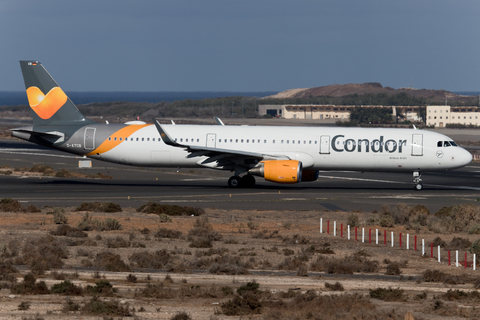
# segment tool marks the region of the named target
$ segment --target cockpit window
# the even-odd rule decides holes
[[[451,145],[448,141],[444,141],[444,147],[450,147]]]
[[[438,141],[437,146],[438,147],[442,147],[443,146],[443,142],[442,141]]]
[[[451,145],[456,147],[457,146],[458,146],[454,141],[450,141],[450,143]]]

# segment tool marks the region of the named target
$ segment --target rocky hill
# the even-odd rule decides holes
[[[426,98],[426,99],[434,101],[444,101],[446,98],[456,100],[469,99],[473,96],[463,96],[455,94],[445,90],[420,89],[408,88],[402,88],[396,89],[389,87],[383,87],[380,83],[372,82],[368,83],[356,84],[338,84],[319,87],[296,89],[292,89],[278,93],[278,94],[266,97],[264,98],[276,98],[280,99],[291,98],[303,98],[323,96],[334,97],[340,97],[355,94],[361,95],[368,94],[379,94],[384,93],[388,95],[394,95],[402,93],[405,93],[410,96]]]

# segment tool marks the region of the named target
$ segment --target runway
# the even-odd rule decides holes
[[[227,180],[231,173],[204,169],[168,169],[131,167],[95,161],[92,169],[78,169],[78,157],[17,140],[2,140],[0,144],[0,166],[9,166],[13,168],[30,167],[37,163],[52,166],[56,170],[65,169],[87,174],[100,172],[114,179],[54,178],[0,175],[0,198],[14,198],[24,203],[40,206],[75,206],[83,202],[102,201],[111,201],[119,204],[123,207],[137,207],[149,201],[229,210],[233,209],[246,210],[310,210],[351,211],[356,210],[367,211],[380,210],[383,204],[395,205],[401,203],[412,205],[425,205],[434,213],[444,206],[465,203],[480,203],[480,165],[473,163],[464,168],[452,171],[423,174],[424,191],[413,191],[412,173],[378,173],[342,172],[336,171],[320,172],[319,181],[288,185],[273,184],[257,177],[257,185],[251,189],[232,189],[227,187]]]

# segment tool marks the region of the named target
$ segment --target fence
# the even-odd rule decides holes
[[[394,232],[390,230],[390,244],[392,248],[396,246],[401,249],[411,250],[418,251],[417,242],[417,235],[414,234],[413,249],[410,249],[411,240],[409,234],[406,234],[405,240],[402,244],[402,233],[398,233],[397,237],[396,236]],[[476,271],[476,254],[473,254],[473,258],[471,262],[469,262],[467,252],[464,252],[463,262],[459,260],[460,255],[458,249],[455,252],[455,267],[463,266],[465,270],[469,265]],[[446,255],[442,254],[441,246],[437,246],[437,261],[442,264],[442,258]],[[451,256],[451,251],[447,250],[447,256],[444,262],[450,266],[452,265]],[[422,256],[426,256],[425,240],[421,238],[421,244]],[[379,229],[375,228],[375,244],[379,246]],[[383,245],[387,247],[387,230],[383,229]],[[365,228],[361,227],[361,242],[365,244]],[[372,229],[368,227],[368,243],[372,244]],[[333,221],[333,236],[337,237],[337,225],[336,221]],[[430,258],[434,259],[434,247],[433,243],[430,243]],[[354,240],[359,242],[358,235],[358,227],[354,227]],[[351,240],[351,228],[348,224],[346,230],[348,240]],[[344,226],[342,222],[340,225],[340,237],[344,239]],[[330,220],[327,220],[326,234],[330,234]],[[323,218],[320,218],[320,233],[323,234]],[[394,241],[398,238],[398,242]]]

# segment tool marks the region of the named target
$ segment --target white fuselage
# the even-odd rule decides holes
[[[198,146],[234,151],[254,152],[271,156],[277,156],[301,161],[304,169],[323,170],[390,171],[435,171],[452,169],[464,166],[472,160],[471,154],[461,147],[450,145],[452,139],[442,134],[430,131],[409,129],[322,127],[289,127],[194,125],[164,125],[166,131],[179,144]],[[83,151],[91,158],[132,165],[167,167],[206,167],[222,169],[211,164],[207,166],[201,163],[208,158],[204,155],[196,156],[182,148],[165,145],[154,125],[140,126],[138,130],[130,130],[134,133],[122,136],[116,125],[97,124],[89,127],[96,127],[99,132],[111,126],[108,136],[112,143],[117,138],[115,147],[99,153]],[[95,148],[99,148],[103,142],[95,138]],[[81,153],[79,147],[70,152]]]

